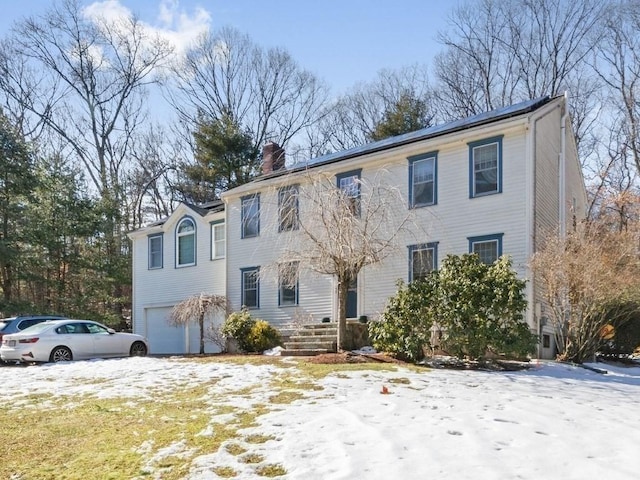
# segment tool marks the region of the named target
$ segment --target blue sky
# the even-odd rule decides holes
[[[84,0],[83,4],[96,3],[103,10],[125,8],[137,13],[141,20],[153,26],[177,30],[183,33],[207,25],[212,28],[230,25],[251,36],[255,42],[265,47],[276,46],[284,47],[302,65],[326,81],[335,93],[340,93],[359,82],[372,80],[381,68],[397,68],[415,63],[430,64],[433,57],[441,48],[436,39],[437,31],[446,28],[447,15],[458,0],[443,1],[433,0],[341,0],[310,1],[292,0],[110,0],[94,2]],[[48,0],[21,0],[14,2],[3,2],[0,20],[0,34],[5,35],[13,22],[27,15],[36,15],[45,11],[53,3]]]

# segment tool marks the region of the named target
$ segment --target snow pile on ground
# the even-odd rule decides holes
[[[262,444],[242,444],[249,452],[264,455],[265,463],[282,465],[287,472],[283,479],[382,479],[427,478],[450,479],[577,479],[604,478],[612,480],[636,478],[640,468],[640,416],[638,409],[640,394],[640,367],[616,368],[597,364],[610,372],[606,375],[573,366],[544,362],[531,370],[507,373],[470,371],[398,369],[392,372],[356,371],[330,375],[318,382],[324,389],[305,392],[306,398],[274,407],[271,412],[258,418],[259,426],[241,431],[244,436],[255,434],[274,437]],[[229,402],[238,402],[232,392],[246,386],[255,386],[250,394],[243,393],[243,402],[264,403],[266,394],[260,386],[292,364],[272,365],[240,365],[153,358],[132,358],[20,368],[0,368],[0,398],[6,404],[29,392],[75,395],[81,393],[129,398],[151,395],[156,388],[172,389],[216,378],[216,390],[229,391]],[[213,467],[230,466],[244,479],[260,478],[253,469],[222,448],[217,453],[197,456],[191,462],[190,480],[216,479]],[[227,420],[219,417],[211,419],[211,429]]]

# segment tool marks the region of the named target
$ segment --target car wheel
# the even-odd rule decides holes
[[[71,361],[72,359],[72,352],[66,347],[60,346],[53,349],[50,355],[50,362]]]
[[[147,354],[147,349],[146,345],[142,342],[134,342],[131,347],[130,350],[130,356],[146,356]]]

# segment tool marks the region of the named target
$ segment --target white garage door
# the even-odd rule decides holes
[[[150,351],[151,354],[186,354],[185,327],[176,327],[170,324],[169,319],[172,307],[162,307],[160,308],[151,308],[145,309],[146,317],[146,330],[145,335],[149,341]]]

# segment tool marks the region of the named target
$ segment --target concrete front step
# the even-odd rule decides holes
[[[322,323],[318,324],[306,324],[297,329],[284,343],[284,349],[280,354],[284,356],[311,356],[336,351],[337,341],[337,325],[334,323]]]
[[[285,350],[301,350],[318,349],[322,349],[330,351],[336,351],[335,342],[311,342],[305,343],[289,342],[285,342],[283,346]]]
[[[325,334],[327,335],[306,335],[298,333],[298,334],[290,336],[288,340],[291,342],[307,342],[305,341],[314,342],[335,342],[337,339],[337,335]]]
[[[290,350],[286,349],[281,351],[280,356],[314,356],[329,353],[329,350],[320,348],[318,349],[294,349]]]

